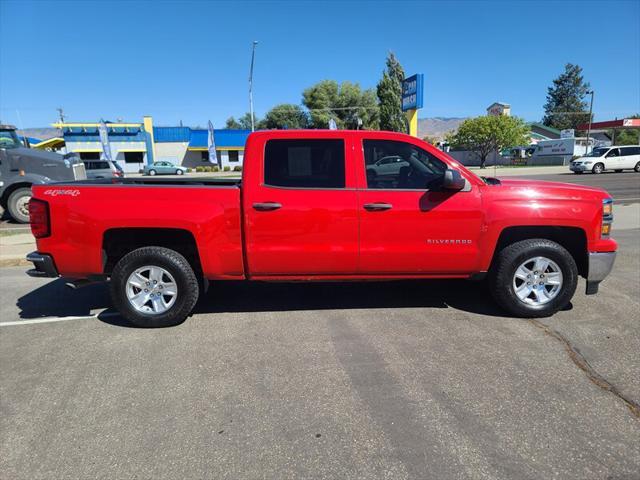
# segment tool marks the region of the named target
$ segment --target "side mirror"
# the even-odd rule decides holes
[[[465,187],[466,183],[465,179],[461,175],[459,171],[451,169],[447,169],[444,174],[442,186],[443,189],[457,191],[461,190]]]

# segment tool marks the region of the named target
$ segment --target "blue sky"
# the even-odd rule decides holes
[[[554,2],[549,1],[461,2],[209,2],[205,1],[107,2],[24,1],[0,0],[0,120],[28,127],[44,127],[56,120],[56,107],[63,106],[70,121],[114,120],[139,121],[143,115],[153,115],[156,125],[205,125],[209,118],[219,127],[230,115],[239,116],[248,110],[247,81],[252,40],[258,40],[254,81],[255,109],[260,116],[276,103],[300,103],[302,90],[322,79],[350,80],[370,89],[378,82],[388,50],[395,51],[408,74],[422,72],[425,76],[425,105],[419,117],[458,117],[480,115],[491,102],[499,100],[512,104],[512,113],[528,120],[540,120],[547,87],[568,62],[580,64],[596,93],[594,109],[596,120],[627,116],[640,111],[640,1],[600,1]]]

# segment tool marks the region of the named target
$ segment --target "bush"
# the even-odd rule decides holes
[[[238,172],[242,171],[242,166],[235,166],[233,169],[233,171]]]
[[[200,166],[196,167],[196,172],[204,172],[204,168],[203,166]]]
[[[225,166],[224,168],[224,172],[228,172],[232,170],[231,169],[230,166]]]
[[[191,173],[192,171],[192,169],[191,168],[187,168],[186,173]]]
[[[212,171],[215,172],[219,172],[219,170],[220,170],[218,166],[214,166],[213,168],[212,166]]]

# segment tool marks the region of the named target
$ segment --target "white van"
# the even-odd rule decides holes
[[[595,174],[599,174],[607,170],[612,170],[620,172],[626,169],[632,169],[636,172],[640,172],[640,146],[634,146],[595,147],[589,154],[576,159],[570,163],[570,170],[577,174],[589,171]]]

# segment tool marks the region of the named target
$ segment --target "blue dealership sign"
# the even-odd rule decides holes
[[[423,74],[416,74],[403,80],[402,85],[402,111],[418,109],[423,107]]]

